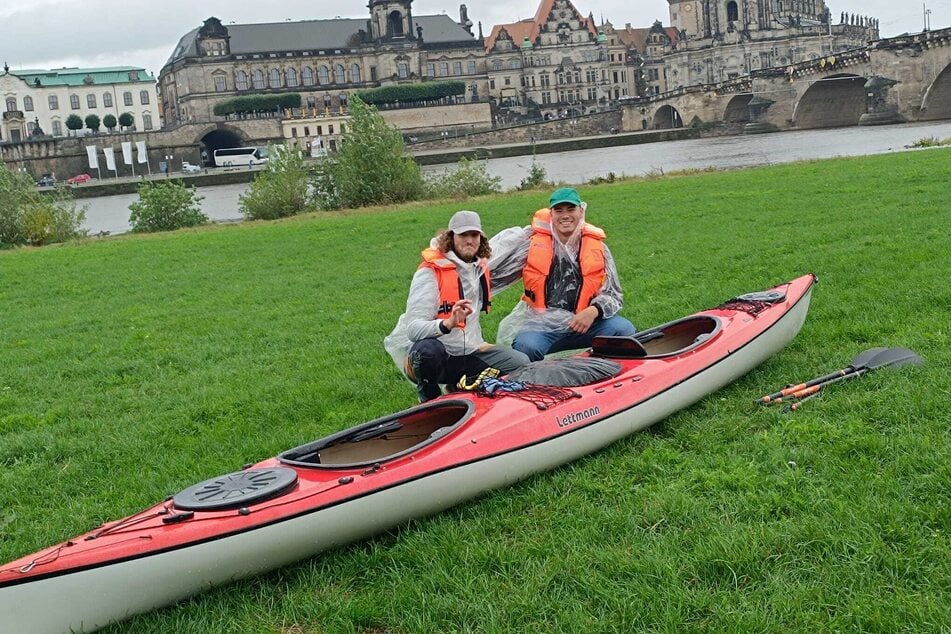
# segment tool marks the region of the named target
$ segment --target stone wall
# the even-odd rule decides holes
[[[490,103],[468,103],[462,104],[413,108],[404,108],[389,110],[383,109],[378,112],[387,123],[394,126],[405,134],[435,132],[463,129],[470,133],[483,131],[492,127],[492,115]]]
[[[510,127],[478,133],[460,134],[445,139],[416,143],[410,148],[414,151],[422,151],[467,148],[505,144],[525,144],[533,141],[543,141],[555,139],[564,139],[607,134],[621,130],[621,114],[619,110]]]

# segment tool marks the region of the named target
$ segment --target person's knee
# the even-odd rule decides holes
[[[610,336],[633,336],[637,332],[635,326],[627,319],[618,315],[616,315],[605,321],[603,329],[603,334]]]
[[[529,361],[537,361],[543,359],[547,351],[547,347],[543,345],[543,342],[534,337],[528,336],[523,337],[521,335],[516,337],[512,347],[516,351],[525,355]]]
[[[418,383],[420,380],[437,381],[445,364],[448,355],[443,344],[436,339],[425,339],[414,343],[409,352],[409,361]]]

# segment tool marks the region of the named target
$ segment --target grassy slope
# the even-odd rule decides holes
[[[821,279],[806,326],[790,347],[740,381],[656,426],[583,461],[398,531],[113,627],[108,632],[542,631],[749,630],[938,631],[951,622],[949,544],[949,342],[948,239],[951,151],[944,149],[588,187],[589,220],[606,228],[629,300],[623,313],[643,328],[813,270]],[[111,239],[44,249],[0,252],[0,560],[5,561],[125,514],[191,484],[335,430],[409,405],[415,397],[380,345],[401,311],[419,250],[459,206],[479,210],[488,231],[525,223],[545,192],[451,203]],[[755,407],[752,399],[784,384],[839,368],[871,346],[908,346],[927,357],[926,368],[879,373],[837,387],[792,415]],[[489,334],[518,298],[514,289],[497,298],[487,326]]]

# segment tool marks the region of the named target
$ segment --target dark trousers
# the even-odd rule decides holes
[[[409,350],[409,361],[421,400],[427,400],[438,397],[441,393],[440,383],[454,387],[463,375],[471,379],[490,366],[475,353],[461,356],[450,356],[441,342],[433,337],[415,342]]]

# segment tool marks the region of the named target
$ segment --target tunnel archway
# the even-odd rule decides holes
[[[723,115],[722,120],[727,123],[746,123],[751,121],[749,110],[749,104],[753,98],[753,94],[741,94],[733,97],[727,105]]]
[[[651,129],[660,129],[679,128],[683,127],[683,121],[679,112],[673,107],[669,105],[664,105],[656,111],[653,117]]]
[[[245,145],[245,139],[244,135],[233,129],[226,129],[213,129],[200,138],[201,152],[202,161],[205,166],[214,167],[214,151],[219,149],[226,148],[241,147]]]
[[[858,125],[860,119],[866,111],[865,85],[867,81],[867,77],[846,74],[828,76],[812,84],[797,102],[793,115],[793,126],[800,128],[817,128],[840,127]]]
[[[926,120],[947,119],[951,118],[951,64],[945,67],[928,88],[922,102],[922,108],[921,119]]]

